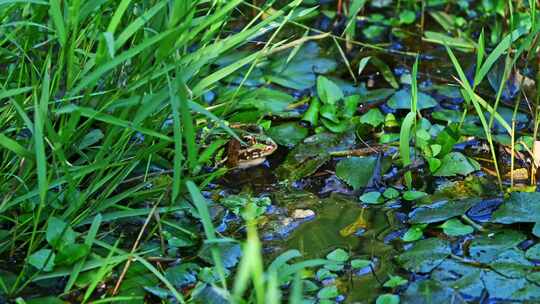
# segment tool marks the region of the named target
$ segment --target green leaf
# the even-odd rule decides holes
[[[54,266],[55,254],[49,249],[41,249],[32,254],[28,259],[28,263],[36,268],[45,272],[50,272],[53,270]]]
[[[99,129],[93,129],[85,135],[80,142],[78,148],[79,150],[83,150],[99,142],[104,136],[103,132]]]
[[[423,205],[414,209],[413,211],[409,213],[409,223],[432,223],[444,221],[453,217],[462,215],[475,205],[481,202],[483,200],[476,198],[471,199],[453,200],[441,200],[429,205]]]
[[[395,199],[399,197],[400,195],[399,191],[394,188],[390,187],[388,189],[387,187],[383,193],[383,196],[388,199]]]
[[[404,285],[408,283],[408,280],[398,275],[394,276],[395,275],[390,275],[390,278],[384,283],[383,287],[392,288],[396,288],[396,287]]]
[[[339,262],[346,262],[349,258],[349,254],[344,250],[340,248],[338,248],[328,254],[326,257],[329,260]]]
[[[286,147],[291,148],[295,146],[305,138],[308,134],[309,130],[296,122],[287,122],[270,128],[267,133],[275,142]]]
[[[434,176],[446,176],[467,175],[475,171],[480,170],[480,165],[476,161],[472,159],[467,157],[459,152],[451,152],[443,157],[442,162],[438,170],[434,174]]]
[[[308,122],[313,126],[317,126],[318,124],[318,120],[321,104],[318,98],[312,98],[308,110],[305,112],[303,117],[302,118],[303,121],[307,121]]]
[[[442,162],[441,160],[437,158],[432,157],[427,159],[429,167],[430,172],[433,173],[437,171],[441,166]]]
[[[427,227],[427,224],[416,224],[409,228],[406,232],[402,237],[402,240],[406,242],[411,242],[416,241],[422,238],[424,229]]]
[[[429,238],[427,239],[418,241],[408,250],[397,257],[397,261],[408,271],[423,273],[427,273],[431,271],[436,267],[447,257],[452,253],[447,242],[436,238]]]
[[[319,97],[324,104],[331,105],[336,105],[337,101],[343,99],[344,97],[343,93],[339,86],[327,78],[323,76],[319,76],[317,79],[317,93]]]
[[[384,294],[377,297],[376,304],[399,304],[400,302],[399,297],[398,295],[388,294]]]
[[[370,260],[362,259],[353,259],[351,262],[351,267],[354,269],[362,269],[369,266],[371,263],[371,261]]]
[[[332,299],[338,296],[338,290],[336,286],[335,285],[332,285],[324,287],[317,293],[317,297],[320,299]]]
[[[414,11],[408,10],[403,10],[399,15],[399,22],[402,24],[413,24],[416,19],[416,14]]]
[[[380,71],[386,81],[395,89],[399,88],[399,85],[392,71],[388,65],[383,61],[376,57],[372,57],[372,61],[371,59],[372,64],[376,66],[379,71]],[[378,27],[376,26],[369,26],[369,27],[365,29],[365,31],[369,29],[369,28],[378,29]]]
[[[387,103],[390,108],[397,109],[411,109],[411,105],[412,95],[410,89],[401,89],[395,93],[388,101]],[[417,109],[420,110],[432,108],[438,105],[438,102],[434,98],[427,94],[418,91]]]
[[[527,250],[525,254],[526,258],[536,260],[540,260],[540,244],[535,244],[535,245],[528,249]]]
[[[504,202],[493,214],[492,219],[495,223],[509,224],[523,222],[536,223],[540,222],[540,192],[512,192],[507,200],[506,198]],[[535,228],[536,228],[539,225],[535,225]]]
[[[360,196],[360,201],[366,204],[379,204],[383,202],[384,201],[380,200],[381,196],[380,192],[374,191],[370,192],[367,192]]]
[[[60,248],[66,245],[72,244],[75,242],[76,234],[71,227],[70,227],[62,220],[56,217],[49,218],[46,233],[46,238],[48,243],[55,248]]]
[[[412,201],[420,199],[428,195],[427,194],[427,193],[420,191],[408,190],[403,193],[403,197],[405,200]]]
[[[366,124],[368,124],[374,127],[376,127],[384,123],[385,119],[384,115],[381,112],[378,108],[374,108],[372,109],[371,109],[360,117],[360,122]]]
[[[366,186],[370,180],[374,171],[376,163],[376,157],[352,157],[339,161],[336,166],[336,175],[356,190]]]
[[[526,236],[517,231],[509,230],[503,230],[487,235],[482,235],[472,240],[472,241],[469,247],[469,253],[470,257],[479,262],[484,263],[490,263],[501,253],[515,247],[520,243],[526,239]]]
[[[75,244],[71,243],[73,244],[68,244],[64,246],[60,249],[58,254],[55,260],[55,264],[60,265],[71,265],[88,255],[90,251],[90,247],[85,244]]]
[[[474,232],[474,228],[468,225],[465,225],[460,221],[456,219],[450,219],[438,227],[443,228],[444,233],[449,236],[460,236],[469,234],[473,232]]]

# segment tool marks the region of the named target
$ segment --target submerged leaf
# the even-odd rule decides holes
[[[412,272],[427,273],[434,269],[436,267],[447,257],[451,254],[451,251],[448,243],[440,239],[434,238],[430,238],[418,241],[408,250],[397,257],[397,261],[407,270]]]

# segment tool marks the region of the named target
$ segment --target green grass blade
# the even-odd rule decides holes
[[[94,218],[91,225],[84,242],[90,249],[93,244],[98,231],[101,224],[101,218],[102,220],[101,214],[97,214]],[[69,292],[75,283],[86,261],[86,256],[74,266],[69,278],[64,289],[64,293]]]
[[[0,100],[5,99],[3,98],[8,98],[25,93],[32,91],[33,87],[29,86],[28,87],[24,87],[6,90],[1,91],[0,94]]]
[[[59,109],[54,114],[66,114],[74,112],[74,111],[78,112],[83,116],[89,118],[98,120],[112,125],[117,126],[139,132],[143,134],[165,140],[166,141],[173,142],[173,139],[165,135],[153,130],[133,125],[132,122],[121,119],[114,116],[97,111],[91,108],[77,106],[73,105],[69,105]]]
[[[0,146],[5,148],[9,150],[22,157],[33,159],[35,156],[33,153],[22,146],[16,141],[0,133]]]
[[[486,59],[486,60],[478,72],[475,76],[474,80],[474,84],[476,85],[480,84],[491,68],[496,61],[511,47],[512,43],[518,39],[527,32],[526,28],[519,28],[506,35],[490,54]]]
[[[407,167],[411,164],[410,151],[410,147],[411,131],[415,123],[416,114],[411,111],[406,116],[403,120],[401,126],[399,144],[400,156],[402,163],[403,167]],[[408,189],[412,189],[412,174],[408,169],[404,176],[406,185]]]
[[[196,185],[191,181],[187,181],[186,185],[193,201],[195,205],[203,226],[205,232],[206,238],[210,241],[216,240],[216,236],[215,229],[212,222],[208,208],[206,199],[202,195],[200,191]],[[222,261],[217,248],[212,245],[211,250],[212,256],[220,278],[222,285],[226,289],[227,285],[225,277],[225,272]]]
[[[62,47],[66,46],[67,40],[67,36],[66,27],[64,22],[64,18],[61,9],[60,0],[50,0],[50,6],[49,13],[54,24],[59,41]]]
[[[169,80],[169,97],[171,105],[173,117],[174,148],[175,153],[173,163],[174,167],[172,192],[171,203],[174,204],[180,193],[181,182],[182,176],[182,169],[183,147],[182,143],[183,139],[183,134],[181,125],[180,114],[180,102],[178,96],[173,89],[172,85]]]

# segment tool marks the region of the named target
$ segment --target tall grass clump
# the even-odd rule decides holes
[[[198,238],[191,230],[167,221],[170,213],[196,209],[209,243],[216,241],[196,188],[198,183],[208,183],[216,174],[201,171],[201,157],[207,149],[198,143],[197,130],[210,125],[235,135],[220,118],[205,107],[201,96],[229,75],[271,53],[271,44],[262,49],[251,47],[253,54],[219,67],[212,65],[225,54],[250,45],[254,38],[279,30],[286,21],[294,19],[293,11],[299,0],[276,10],[268,3],[252,16],[251,7],[245,8],[242,0],[170,0],[22,1],[8,0],[0,2],[0,234],[0,256],[5,260],[9,257],[21,262],[0,273],[0,295],[14,299],[45,279],[64,278],[61,295],[67,297],[83,292],[78,301],[86,302],[97,298],[119,300],[123,298],[98,291],[98,285],[127,262],[139,264],[157,277],[179,303],[186,300],[163,275],[161,269],[146,259],[144,250],[121,237],[117,221],[138,217],[148,218],[138,233],[143,239],[148,231],[155,233],[163,225],[168,225],[191,238]],[[222,288],[228,287],[223,270],[220,266],[218,249],[212,249]],[[84,271],[95,271],[91,282],[80,289],[76,283]],[[251,16],[238,31],[233,24],[239,13]],[[266,284],[275,290],[276,283],[274,274]],[[275,291],[267,296],[274,303],[279,296]],[[252,231],[248,233],[249,245],[256,241]],[[257,285],[257,302],[261,302],[260,285]]]

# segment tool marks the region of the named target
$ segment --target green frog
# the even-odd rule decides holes
[[[231,138],[226,140],[222,139],[212,139],[224,134],[213,134],[207,137],[219,146],[216,153],[215,162],[216,167],[224,165],[230,168],[239,169],[245,169],[260,165],[265,161],[268,156],[274,153],[277,149],[277,145],[272,138],[264,134],[263,129],[256,125],[246,124],[237,124],[230,127],[237,133],[238,137],[241,141],[235,138]],[[213,145],[209,144],[208,148]]]

